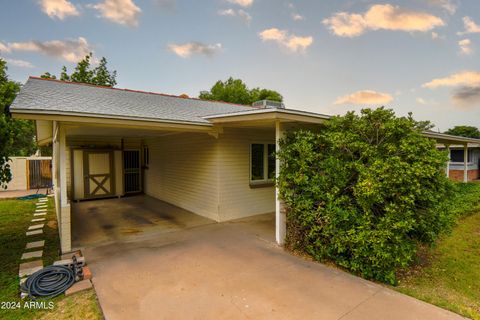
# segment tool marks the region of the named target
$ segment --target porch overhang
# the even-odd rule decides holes
[[[435,139],[438,143],[446,145],[461,145],[463,146],[471,144],[480,144],[480,139],[471,138],[451,135],[447,134],[428,131],[427,131],[423,133],[424,136],[430,138]]]

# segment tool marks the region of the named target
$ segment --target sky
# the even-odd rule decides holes
[[[400,1],[336,0],[285,1],[281,0],[28,0],[11,1],[2,0],[0,15],[0,57],[8,61],[10,79],[24,83],[30,75],[37,76],[47,72],[58,75],[63,64],[71,71],[79,60],[92,51],[97,62],[103,56],[107,58],[109,68],[118,71],[117,87],[196,97],[201,90],[207,90],[218,80],[226,80],[229,76],[242,79],[248,86],[272,89],[282,93],[287,108],[327,114],[343,114],[347,111],[382,105],[395,110],[398,115],[413,114],[417,120],[429,120],[436,125],[435,130],[444,131],[456,125],[480,126],[480,0],[404,0]]]

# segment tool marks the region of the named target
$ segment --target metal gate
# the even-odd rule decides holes
[[[30,189],[48,188],[52,186],[52,177],[51,164],[51,160],[27,160],[28,163],[27,168],[28,172],[27,173],[28,181],[27,185],[29,190]]]
[[[124,193],[133,193],[141,191],[140,172],[141,172],[140,167],[140,150],[125,150],[123,154],[124,170]]]

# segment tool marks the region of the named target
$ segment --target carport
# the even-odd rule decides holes
[[[145,195],[137,195],[121,198],[100,199],[93,201],[84,201],[72,204],[72,247],[96,246],[114,242],[131,241],[149,235],[166,233],[213,223],[216,222],[152,197]]]

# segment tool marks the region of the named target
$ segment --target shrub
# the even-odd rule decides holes
[[[445,174],[446,153],[437,150],[433,141],[422,136],[422,132],[430,128],[429,123],[416,121],[411,117],[396,117],[392,110],[380,108],[375,110],[368,109],[362,110],[360,116],[351,111],[344,116],[333,117],[318,132],[302,131],[289,132],[281,142],[281,151],[277,154],[283,165],[277,182],[280,190],[280,196],[287,208],[287,247],[304,251],[318,260],[332,260],[339,265],[365,277],[393,284],[396,282],[395,271],[408,265],[414,257],[418,243],[432,244],[441,232],[449,228],[454,220],[444,201],[453,189]]]

